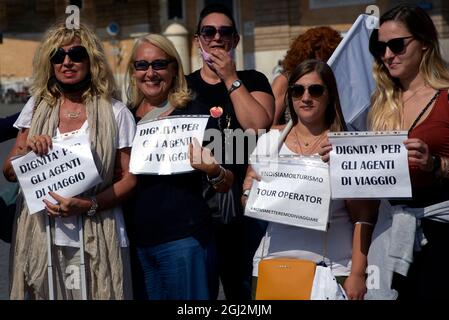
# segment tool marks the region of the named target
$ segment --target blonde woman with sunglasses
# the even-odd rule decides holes
[[[373,31],[370,41],[370,50],[375,59],[374,70],[376,89],[372,98],[372,106],[369,116],[369,127],[376,131],[403,130],[408,132],[408,139],[403,142],[407,149],[412,188],[412,200],[390,201],[384,214],[379,215],[379,221],[373,235],[373,245],[370,251],[370,264],[380,265],[380,272],[383,276],[379,290],[372,290],[372,298],[427,299],[448,297],[449,277],[440,267],[446,265],[449,260],[449,203],[449,149],[449,105],[448,101],[449,71],[440,54],[437,30],[428,14],[420,7],[404,4],[395,7],[381,16],[378,30]],[[401,243],[400,254],[393,253],[396,243]],[[395,218],[404,214],[413,220]],[[397,212],[392,219],[391,212]],[[438,210],[438,218],[433,214]],[[426,212],[425,218],[422,212]]]
[[[100,41],[92,31],[81,23],[80,29],[67,29],[64,23],[57,23],[47,31],[35,54],[33,66],[33,76],[32,97],[24,107],[15,125],[20,130],[9,157],[20,155],[32,151],[41,156],[47,154],[52,148],[52,138],[68,133],[74,134],[85,133],[89,135],[92,154],[102,182],[78,196],[64,197],[52,192],[48,194],[58,202],[54,203],[44,199],[45,209],[31,216],[23,197],[19,199],[11,248],[10,299],[17,299],[100,299],[132,299],[128,244],[120,203],[129,195],[137,181],[128,169],[130,150],[135,131],[135,126],[132,115],[123,103],[113,99],[115,84]],[[9,158],[4,165],[4,176],[10,181],[15,181],[16,177]],[[48,218],[51,232],[50,249],[47,251],[46,219]],[[78,269],[85,261],[85,283],[81,283],[83,269]],[[113,180],[115,171],[121,171],[121,176]],[[80,228],[84,236],[79,240]],[[51,260],[53,267],[47,273]],[[72,271],[81,277],[73,277]]]

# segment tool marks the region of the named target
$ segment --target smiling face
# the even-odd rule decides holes
[[[211,52],[215,49],[221,49],[227,52],[236,47],[238,43],[239,39],[238,35],[235,31],[231,36],[227,36],[229,28],[234,28],[231,20],[225,15],[221,13],[212,13],[203,18],[200,29],[200,33],[197,37],[199,47],[203,49],[207,52]],[[214,29],[218,30],[223,27],[223,35],[220,35],[220,32],[216,32],[214,37],[212,38],[201,34],[204,27],[211,29],[216,28]]]
[[[63,63],[53,63],[53,69],[56,79],[60,81],[65,84],[74,84],[78,83],[86,78],[90,71],[90,63],[88,58],[87,58],[80,62],[75,62],[70,59],[69,55],[66,54]],[[71,47],[81,46],[81,41],[77,38],[76,38],[68,44],[61,47],[64,51],[68,52]]]
[[[314,97],[310,94],[309,90],[305,90],[303,95],[301,97],[293,98],[293,106],[296,114],[301,123],[306,124],[320,126],[324,126],[326,123],[325,115],[327,106],[329,105],[328,91],[326,88],[320,97]],[[304,75],[295,82],[295,85],[301,85],[308,88],[312,85],[319,85],[326,86],[316,71],[314,71]]]
[[[395,54],[388,46],[385,51],[385,54],[380,56],[382,61],[388,70],[391,76],[400,79],[398,80],[403,80],[414,77],[419,72],[419,68],[423,55],[423,53],[426,48],[420,41],[412,37],[404,40],[405,46],[403,51]],[[379,27],[378,40],[382,42],[386,42],[398,38],[411,37],[412,35],[405,25],[402,22],[390,20],[385,22]]]
[[[151,65],[147,70],[134,70],[133,75],[135,79],[138,90],[144,95],[145,99],[154,105],[158,105],[167,100],[170,90],[174,84],[174,79],[176,76],[176,63],[169,63],[166,69],[158,70],[154,70]],[[135,53],[134,57],[134,61],[139,61],[144,60],[151,63],[155,60],[170,60],[170,58],[164,51],[152,44],[144,41],[140,44]]]

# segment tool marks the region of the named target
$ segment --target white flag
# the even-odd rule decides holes
[[[362,14],[357,19],[327,62],[331,66],[336,78],[343,114],[346,122],[352,126],[355,130],[362,131],[366,131],[366,118],[370,105],[370,98],[375,87],[375,83],[372,74],[373,59],[369,51],[369,38],[372,31],[373,22],[372,20],[377,18],[373,16]]]

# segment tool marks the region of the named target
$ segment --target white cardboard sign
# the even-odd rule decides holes
[[[201,145],[209,116],[205,115],[191,115],[189,116],[171,116],[148,121],[143,123],[138,123],[131,153],[130,166],[130,171],[135,174],[169,175],[179,173],[189,172],[195,170],[190,166],[189,153],[189,145],[195,137]]]
[[[61,196],[66,197],[71,197],[76,196],[96,185],[102,181],[94,162],[90,146],[89,136],[85,133],[76,133],[53,138],[53,148],[45,155],[41,157],[32,152],[12,160],[13,167],[23,192],[23,193],[31,215],[45,209],[44,198],[53,203],[57,203],[47,192],[52,191]]]
[[[330,203],[329,167],[317,157],[302,157],[290,156],[275,158],[251,156],[251,165],[261,178],[261,182],[254,180],[245,209],[245,215],[259,219],[295,226],[325,231],[327,227]]]
[[[330,154],[330,170],[332,199],[358,198],[408,198],[412,197],[407,151],[403,142],[407,139],[407,132],[401,131],[399,132],[350,132],[328,133],[329,139],[333,149]]]

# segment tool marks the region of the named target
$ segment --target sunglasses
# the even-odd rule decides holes
[[[212,41],[215,37],[216,33],[218,32],[221,38],[225,41],[230,41],[232,38],[234,34],[234,27],[232,26],[222,26],[217,29],[216,27],[207,25],[202,27],[200,31],[200,35],[207,41]]]
[[[144,71],[148,70],[150,66],[151,66],[153,70],[165,70],[171,62],[175,62],[172,60],[158,59],[151,62],[149,62],[145,60],[134,61],[133,65],[134,65],[135,70],[140,71]]]
[[[65,56],[68,55],[71,61],[74,62],[78,63],[83,61],[88,58],[88,54],[86,48],[82,46],[75,46],[71,48],[67,51],[66,52],[63,48],[59,48],[53,51],[53,53],[50,58],[51,63],[54,64],[61,64],[65,61]]]
[[[407,45],[413,41],[409,41],[406,45],[405,40],[413,38],[413,36],[406,36],[408,37],[395,38],[388,41],[387,42],[377,41],[375,45],[375,50],[378,55],[378,56],[383,57],[385,54],[387,46],[394,54],[398,54],[402,53]]]
[[[313,84],[308,86],[300,85],[293,85],[289,87],[289,92],[290,96],[294,99],[300,99],[304,94],[306,90],[309,92],[310,96],[314,98],[318,98],[322,96],[327,88],[323,85],[319,84]]]

